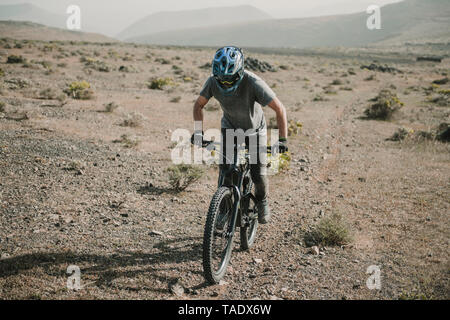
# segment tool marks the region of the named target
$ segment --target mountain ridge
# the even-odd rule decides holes
[[[341,46],[363,46],[386,42],[395,39],[399,41],[413,40],[420,36],[423,40],[430,36],[439,36],[450,39],[450,20],[450,7],[447,0],[408,0],[386,5],[381,8],[382,30],[368,30],[365,23],[370,15],[365,12],[351,14],[303,18],[275,19],[236,24],[214,27],[169,31],[128,39],[126,41],[149,44],[178,45],[220,46],[229,43],[241,46],[254,47],[286,47],[299,48]],[[413,34],[411,30],[418,32]]]
[[[163,11],[148,15],[132,24],[117,35],[116,38],[123,40],[123,39],[132,38],[148,34],[175,30],[179,29],[178,25],[182,25],[183,29],[201,27],[209,27],[216,25],[235,23],[246,21],[253,21],[271,19],[272,17],[263,11],[253,6],[247,5],[242,6],[220,7],[213,7],[200,9],[173,11]],[[222,21],[219,23],[216,21]]]
[[[119,41],[101,34],[76,31],[53,27],[28,21],[24,21],[0,20],[0,34],[4,37],[12,38],[18,40],[31,40],[54,41],[75,41],[98,42],[115,42]]]

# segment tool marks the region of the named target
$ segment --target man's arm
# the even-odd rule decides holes
[[[275,111],[276,115],[277,123],[280,133],[280,138],[288,139],[287,138],[287,119],[286,110],[284,106],[279,99],[275,97],[268,105],[269,107]]]
[[[195,122],[194,127],[195,125],[194,130],[197,131],[202,131],[204,117],[203,116],[203,110],[204,106],[208,103],[209,100],[202,96],[199,96],[196,101],[193,108],[193,117]]]

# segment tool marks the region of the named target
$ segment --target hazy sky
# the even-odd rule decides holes
[[[252,5],[266,12],[276,18],[302,17],[356,12],[365,10],[371,4],[383,5],[401,0],[318,0],[314,1],[308,0],[189,0],[68,0],[0,0],[0,4],[14,4],[26,2],[34,4],[40,7],[58,14],[65,14],[68,5],[73,4],[80,6],[82,15],[82,31],[98,32],[109,35],[115,35],[135,21],[149,14],[161,11],[171,11],[195,9],[218,6]]]

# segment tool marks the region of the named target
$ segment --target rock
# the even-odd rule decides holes
[[[257,264],[259,264],[263,262],[262,259],[254,258],[253,261]]]
[[[169,284],[169,291],[173,294],[177,296],[181,296],[185,293],[185,289],[183,285],[180,283],[179,279],[176,279],[174,282],[170,283]]]
[[[448,123],[441,123],[438,128],[436,137],[437,139],[438,140],[442,142],[450,142],[450,124]]]
[[[158,231],[156,230],[152,230],[149,234],[152,236],[163,236],[163,232]]]
[[[437,56],[420,56],[415,60],[420,61],[427,61],[436,62],[440,63],[442,61],[443,57]]]
[[[448,83],[449,82],[449,78],[448,77],[444,77],[446,78],[435,80],[434,79],[433,84],[444,85]]]
[[[357,179],[361,182],[366,182],[366,178],[362,177],[360,177]]]
[[[220,280],[219,282],[219,286],[224,286],[228,285],[228,282],[224,281],[225,280]]]
[[[11,256],[7,253],[2,253],[0,257],[0,261],[1,260],[7,259]]]
[[[245,68],[252,71],[262,72],[263,73],[267,71],[274,72],[278,71],[273,66],[266,62],[258,60],[258,59],[250,57],[245,58]]]
[[[385,73],[385,72],[390,73],[404,73],[400,70],[386,65],[385,66],[374,64],[376,63],[373,63],[368,66],[365,65],[361,66],[361,69],[367,69],[373,71],[377,71]]]
[[[318,255],[320,254],[320,250],[319,250],[318,246],[314,246],[310,248],[310,253],[314,255]]]

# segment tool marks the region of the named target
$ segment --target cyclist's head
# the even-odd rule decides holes
[[[236,47],[228,46],[218,49],[216,53],[213,60],[212,67],[213,75],[218,83],[219,87],[223,92],[227,93],[231,93],[235,91],[244,77],[244,55],[241,49]]]

